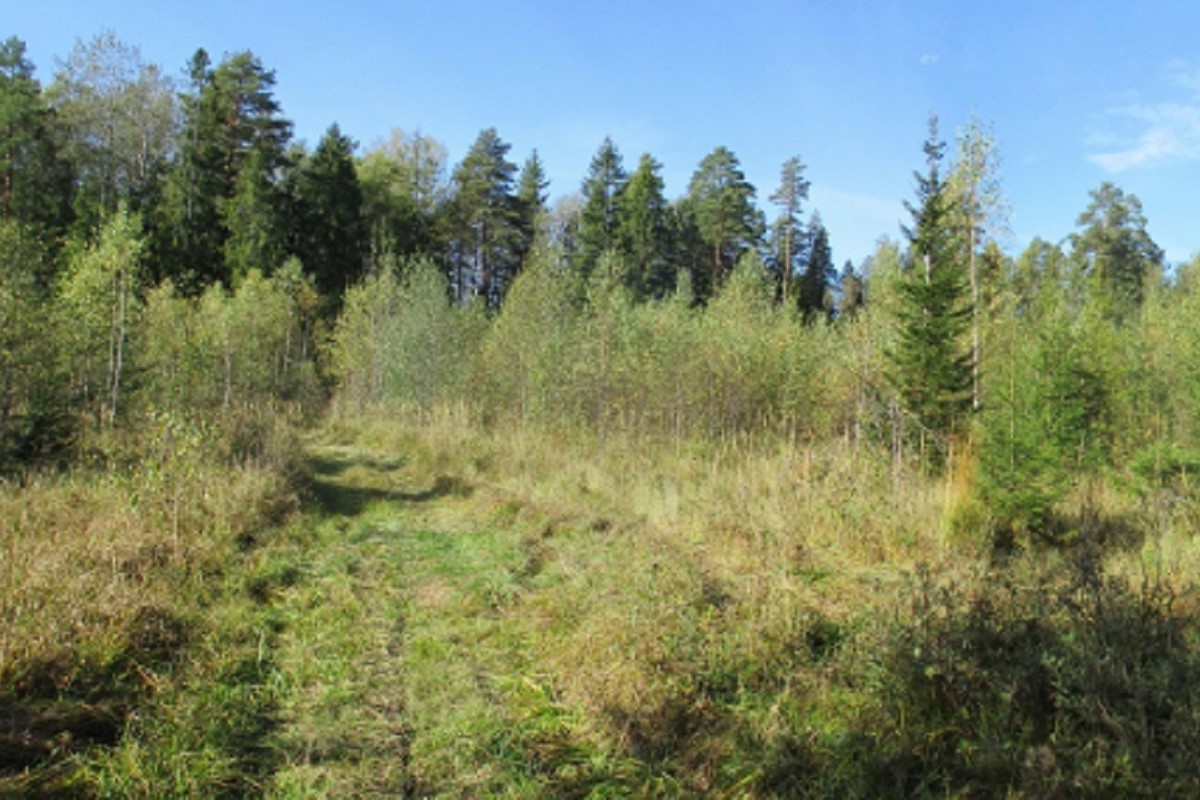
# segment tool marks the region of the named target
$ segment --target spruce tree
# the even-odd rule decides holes
[[[938,138],[936,117],[932,118],[924,149],[928,171],[916,174],[917,204],[905,204],[913,219],[913,227],[904,229],[910,244],[908,262],[897,288],[897,341],[889,353],[891,368],[889,377],[898,393],[900,403],[916,425],[922,452],[930,455],[935,465],[943,457],[953,436],[960,433],[971,404],[971,352],[964,339],[970,323],[969,286],[967,272],[957,256],[959,252],[948,215],[946,186],[939,172],[945,146]]]
[[[621,155],[610,138],[606,137],[591,162],[587,176],[581,188],[583,200],[578,238],[579,246],[574,259],[576,268],[585,276],[589,275],[605,252],[617,249],[618,208],[619,198],[627,179]]]
[[[662,298],[674,287],[674,271],[671,264],[671,240],[669,222],[669,208],[664,195],[664,184],[659,172],[661,165],[648,154],[642,154],[637,169],[627,182],[618,202],[617,238],[620,251],[627,257],[626,281],[637,299]]]
[[[828,320],[832,313],[832,305],[830,301],[831,288],[837,276],[827,232],[819,215],[814,211],[808,227],[808,237],[807,258],[799,282],[797,301],[799,311],[803,320],[810,324],[821,319]]]
[[[319,290],[336,305],[347,287],[357,281],[363,272],[367,247],[367,238],[363,215],[363,195],[353,161],[354,142],[342,134],[336,123],[327,130],[313,154],[302,163],[296,181],[298,227],[298,256],[306,271],[312,275]]]

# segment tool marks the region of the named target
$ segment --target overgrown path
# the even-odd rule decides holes
[[[277,796],[442,796],[528,794],[538,770],[518,741],[525,711],[546,704],[526,670],[525,632],[495,612],[518,591],[518,582],[529,574],[528,556],[504,535],[453,522],[460,517],[453,506],[469,493],[450,477],[414,473],[402,458],[382,458],[360,449],[325,445],[311,449],[312,492],[323,514],[299,549],[293,571],[273,598],[280,625],[275,662],[282,688],[275,738],[279,756],[265,794]],[[534,701],[514,711],[513,699],[531,695]]]

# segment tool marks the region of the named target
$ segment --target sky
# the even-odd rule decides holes
[[[1011,212],[1002,245],[1014,255],[1036,236],[1057,242],[1072,234],[1093,190],[1107,180],[1140,198],[1151,235],[1174,264],[1200,253],[1200,2],[1193,0],[989,0],[763,0],[666,2],[653,0],[537,0],[326,1],[0,0],[1,36],[18,35],[44,84],[75,45],[107,30],[177,77],[198,47],[215,57],[249,49],[276,73],[276,94],[298,137],[313,146],[333,122],[365,149],[397,128],[432,136],[445,144],[452,164],[462,159],[481,129],[495,127],[518,165],[536,148],[547,169],[552,198],[576,192],[604,136],[612,137],[630,172],[645,151],[662,163],[668,198],[682,196],[699,161],[719,145],[735,152],[767,215],[783,162],[798,155],[812,184],[808,210],[818,210],[829,233],[836,262],[862,262],[883,235],[899,240],[932,113],[949,145],[972,118],[991,130],[999,149],[1001,186]]]

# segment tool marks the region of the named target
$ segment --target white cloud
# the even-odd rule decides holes
[[[1175,70],[1171,83],[1191,94],[1186,102],[1166,102],[1155,104],[1137,104],[1110,109],[1106,116],[1113,120],[1122,120],[1133,123],[1138,132],[1134,137],[1121,137],[1105,132],[1093,138],[1093,142],[1105,141],[1111,145],[1105,150],[1088,154],[1088,159],[1108,172],[1116,173],[1139,167],[1200,160],[1200,74]]]
[[[919,59],[919,63],[923,66],[929,66],[937,63],[940,59],[940,55],[936,53],[923,53]]]

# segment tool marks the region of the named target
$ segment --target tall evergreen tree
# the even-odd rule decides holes
[[[538,237],[538,227],[547,211],[546,205],[548,198],[547,189],[549,185],[542,162],[535,149],[521,168],[516,195],[519,233],[517,257],[523,266]]]
[[[291,123],[284,119],[272,92],[275,80],[273,72],[265,69],[257,58],[247,51],[234,54],[212,70],[206,51],[198,50],[188,65],[192,92],[183,98],[184,123],[179,156],[168,178],[159,220],[159,257],[167,262],[161,270],[184,288],[193,292],[212,282],[230,282],[231,272],[224,259],[225,242],[230,234],[221,208],[234,196],[242,167],[254,152],[263,173],[273,178],[286,164],[286,149],[291,133]]]
[[[674,287],[674,271],[671,261],[672,246],[669,223],[669,207],[664,195],[664,184],[659,172],[662,166],[647,153],[640,157],[638,168],[628,180],[618,199],[617,236],[618,248],[629,260],[626,275],[629,287],[637,298],[661,298]]]
[[[510,280],[517,271],[518,212],[513,186],[517,167],[506,158],[511,146],[501,139],[493,127],[481,132],[464,159],[455,169],[452,178],[453,186],[451,252],[451,291],[462,302],[476,295],[491,307],[498,305]]]
[[[709,249],[713,286],[719,285],[744,252],[757,246],[761,238],[763,229],[762,215],[754,205],[755,189],[746,179],[736,156],[722,145],[705,157],[691,178],[688,194],[689,204],[700,236]]]
[[[354,142],[334,124],[326,131],[316,149],[300,166],[295,180],[296,212],[299,229],[295,238],[298,256],[306,271],[313,276],[317,289],[336,305],[342,293],[362,275],[367,253],[367,234],[363,214],[363,194],[353,160]]]
[[[818,213],[813,212],[808,226],[807,237],[809,242],[803,271],[799,280],[797,306],[804,321],[808,323],[814,322],[821,318],[829,319],[832,314],[831,290],[837,275],[827,232]]]
[[[1127,195],[1112,183],[1106,182],[1090,193],[1091,201],[1077,221],[1081,231],[1071,236],[1071,259],[1075,267],[1091,284],[1093,290],[1108,307],[1115,318],[1122,319],[1142,304],[1147,280],[1161,272],[1164,257],[1162,251],[1153,241],[1146,229],[1148,222],[1139,199],[1134,195]]]
[[[575,255],[576,268],[584,275],[588,275],[605,252],[616,249],[618,242],[618,212],[619,196],[628,178],[621,155],[610,138],[606,137],[590,163],[588,174],[582,185],[581,191],[583,199],[578,237],[578,249]]]
[[[913,219],[913,226],[904,230],[910,244],[908,263],[898,286],[898,340],[889,354],[891,365],[890,379],[897,390],[901,403],[917,424],[922,451],[931,455],[936,464],[944,454],[950,438],[961,432],[971,401],[971,353],[962,340],[971,320],[966,271],[960,262],[949,214],[946,186],[939,171],[946,145],[938,138],[937,119],[933,116],[924,149],[927,166],[926,174],[916,173],[917,204],[905,204]]]
[[[0,219],[14,220],[34,228],[50,241],[63,232],[70,219],[72,175],[56,144],[54,114],[47,106],[39,83],[34,77],[34,66],[27,58],[25,44],[14,36],[0,43]]]
[[[769,199],[779,208],[779,214],[772,226],[773,252],[781,302],[788,304],[792,296],[792,280],[797,268],[797,262],[804,240],[804,229],[801,217],[803,204],[808,198],[810,183],[804,176],[805,166],[797,156],[784,161],[781,171],[780,185]]]
[[[260,153],[256,149],[242,166],[231,197],[222,200],[219,206],[220,218],[228,233],[223,245],[224,261],[232,284],[237,285],[253,270],[269,273],[282,263],[286,238],[282,217],[280,213],[281,201],[277,189]]]

